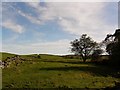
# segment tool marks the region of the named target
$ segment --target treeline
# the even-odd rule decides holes
[[[71,46],[71,53],[72,51],[75,55],[74,57],[70,56],[68,57],[74,58],[76,55],[78,59],[78,56],[83,59],[83,62],[85,62],[89,59],[91,59],[91,62],[97,62],[101,63],[102,62],[103,64],[107,63],[108,65],[112,65],[120,67],[120,29],[117,29],[114,34],[110,34],[106,35],[106,38],[102,41],[99,43],[98,43],[91,38],[92,37],[87,36],[87,34],[82,34],[82,35],[79,39],[75,39],[75,40],[70,42]],[[109,55],[105,56],[102,54],[106,52]],[[104,46],[104,50],[103,48]]]

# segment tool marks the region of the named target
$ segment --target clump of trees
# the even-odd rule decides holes
[[[117,29],[114,34],[108,34],[105,39],[104,42],[106,45],[106,53],[107,51],[110,57],[110,62],[112,65],[116,65],[119,66],[120,64],[120,29]]]
[[[114,34],[108,34],[103,42],[99,43],[98,43],[91,39],[93,38],[90,37],[86,35],[88,34],[83,34],[79,39],[75,39],[75,40],[71,42],[71,51],[77,55],[80,55],[78,56],[82,57],[82,58],[85,63],[89,56],[90,58],[91,56],[92,61],[98,60],[101,59],[100,56],[103,52],[103,50],[101,48],[104,44],[106,48],[105,49],[108,54],[109,58],[110,59],[106,61],[113,65],[119,66],[120,68],[120,29],[117,29]]]
[[[93,40],[92,39],[91,37],[87,36],[87,34],[83,34],[79,39],[75,39],[75,40],[71,42],[71,47],[72,45],[71,51],[77,55],[79,55],[81,58],[82,56],[83,62],[87,62],[86,61],[88,58],[89,57],[92,55],[93,56],[95,56],[95,58],[99,56],[97,55],[100,55],[102,53],[102,49],[100,49],[99,44]]]

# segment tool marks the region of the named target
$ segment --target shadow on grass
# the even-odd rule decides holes
[[[52,61],[48,60],[46,60],[42,62],[48,62],[57,63],[61,63],[74,64],[90,64],[92,62],[87,62],[79,61],[75,60],[77,61],[69,61],[71,60],[65,61],[54,61],[50,60]]]
[[[94,75],[97,76],[105,76],[103,77],[111,76],[116,78],[120,78],[120,77],[117,77],[116,75],[117,71],[112,69],[107,68],[107,67],[93,66],[66,66],[62,67],[54,67],[44,68],[40,68],[40,70],[44,70],[49,71],[53,70],[54,71],[81,71],[91,73],[92,73],[94,77]]]

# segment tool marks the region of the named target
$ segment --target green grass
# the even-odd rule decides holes
[[[22,63],[18,66],[15,66],[13,63],[10,67],[2,69],[2,77],[3,81],[2,82],[3,88],[56,88],[60,87],[79,88],[87,88],[85,87],[92,88],[102,88],[115,85],[115,81],[119,81],[120,79],[113,76],[116,72],[112,69],[104,66],[97,66],[90,63],[80,63],[82,62],[78,59],[65,59],[59,56],[51,55],[43,55],[45,54],[40,55],[41,57],[41,59],[33,58],[32,57],[37,55],[35,54],[32,55],[22,55],[21,57],[28,59],[30,59],[31,58],[31,61],[27,60]],[[8,56],[6,55],[2,56],[4,57],[4,58]]]
[[[5,59],[8,57],[12,57],[16,55],[14,54],[9,53],[3,52],[5,53],[0,52],[0,60],[5,61]]]

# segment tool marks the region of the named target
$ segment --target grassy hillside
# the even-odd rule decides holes
[[[28,60],[32,60],[37,61],[35,60],[47,61],[51,61],[49,62],[56,61],[62,61],[60,62],[65,61],[63,62],[68,61],[74,61],[72,62],[80,61],[81,63],[81,60],[79,59],[75,59],[67,58],[67,59],[63,57],[56,55],[43,54],[39,54],[41,59],[37,58],[38,54],[31,54],[29,55],[19,55],[20,57],[25,59]],[[18,54],[4,53],[0,53],[0,60],[5,61],[7,57],[13,57]]]
[[[3,88],[69,88],[104,88],[110,86],[114,86],[116,81],[117,82],[120,81],[120,78],[116,77],[115,76],[116,73],[119,73],[111,68],[110,68],[103,66],[97,66],[90,63],[80,63],[82,62],[78,59],[66,59],[62,57],[53,55],[47,55],[43,54],[39,56],[42,58],[37,58],[38,55],[36,54],[32,54],[34,55],[21,55],[22,58],[26,58],[26,60],[22,63],[21,63],[17,66],[13,64],[10,67],[6,68],[3,69],[2,75],[3,82],[2,80]],[[4,56],[3,54],[3,58],[4,58],[8,57],[6,53]],[[7,54],[10,56],[14,55],[12,54]]]
[[[6,52],[1,53],[3,52],[0,52],[0,60],[4,61],[7,57],[14,57],[16,55],[18,54],[5,53]],[[52,59],[61,59],[61,57],[56,55],[50,55],[44,54],[40,54],[41,58],[44,59],[49,59],[47,58]],[[37,57],[38,54],[33,54],[29,55],[18,55],[22,58],[29,59],[35,59],[33,58]]]
[[[2,52],[0,52],[0,60],[4,61],[7,57],[12,57],[16,55],[14,54]]]

